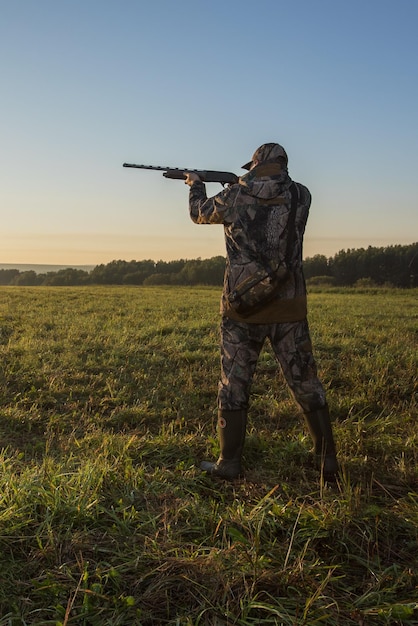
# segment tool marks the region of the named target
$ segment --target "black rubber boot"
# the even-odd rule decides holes
[[[339,469],[336,456],[336,452],[328,406],[327,405],[322,408],[315,411],[305,413],[305,419],[314,444],[314,451],[318,468],[325,481],[334,482]]]
[[[218,432],[220,444],[220,456],[216,462],[211,462],[203,461],[200,466],[201,469],[214,477],[229,480],[233,480],[239,476],[242,472],[241,463],[241,458],[246,434],[247,414],[247,410],[237,410],[231,411],[223,410],[219,410],[218,415]]]

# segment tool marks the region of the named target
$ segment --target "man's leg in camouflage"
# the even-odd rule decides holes
[[[314,444],[314,451],[319,468],[325,480],[333,480],[338,470],[336,451],[325,391],[318,377],[316,363],[313,355],[308,323],[305,319],[301,322],[273,325],[271,329],[270,340],[277,359],[281,365],[285,378],[304,414],[305,420]]]
[[[224,317],[221,324],[221,377],[218,394],[218,431],[220,447],[220,455],[216,462],[202,462],[201,469],[216,477],[232,480],[242,473],[241,458],[245,440],[248,407],[251,384],[260,351],[264,341],[265,331],[260,332],[260,328],[254,325],[242,324]]]
[[[254,324],[249,324],[237,322],[228,318],[223,318],[221,324],[221,377],[218,389],[218,408],[222,410],[248,410],[251,386],[259,355],[264,343],[269,326]]]

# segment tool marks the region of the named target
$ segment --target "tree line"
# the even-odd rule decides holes
[[[166,262],[149,260],[135,261],[114,260],[107,264],[96,265],[91,271],[70,268],[44,273],[37,273],[33,270],[23,271],[16,269],[0,269],[0,285],[51,286],[100,285],[222,285],[225,265],[225,257],[216,256],[209,259],[180,260]],[[306,279],[313,284],[333,284],[337,286],[351,286],[359,284],[388,285],[405,288],[418,286],[418,243],[407,245],[395,245],[381,248],[375,247],[342,250],[332,257],[318,255],[304,259],[304,271]]]

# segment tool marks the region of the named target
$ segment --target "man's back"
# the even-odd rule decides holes
[[[227,294],[233,291],[237,285],[255,272],[260,265],[277,264],[284,262],[287,252],[289,237],[291,237],[290,259],[288,259],[292,272],[290,279],[285,283],[275,299],[266,309],[266,321],[288,321],[292,318],[301,320],[306,314],[306,293],[302,267],[302,255],[303,237],[311,201],[311,197],[307,188],[300,184],[296,186],[298,196],[295,219],[291,221],[292,181],[286,169],[277,164],[269,164],[256,167],[242,177],[238,183],[226,189],[212,198],[207,199],[204,185],[194,183],[190,193],[190,214],[195,223],[220,223],[224,225],[227,260],[224,290],[222,301],[222,312],[230,316],[236,316],[230,309],[227,299]],[[258,314],[256,320],[263,321],[264,317]]]

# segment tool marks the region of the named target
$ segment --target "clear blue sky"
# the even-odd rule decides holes
[[[242,175],[241,166],[262,142],[281,142],[288,152],[290,176],[311,188],[313,202],[305,238],[305,256],[320,254],[332,256],[341,249],[411,243],[418,240],[417,172],[418,158],[418,0],[264,0],[161,1],[130,0],[2,0],[0,30],[1,106],[0,197],[2,216],[0,263],[98,264],[117,259],[187,259],[225,254],[221,226],[195,226],[188,217],[188,188],[180,181],[167,180],[159,173],[121,168],[123,162],[228,170]],[[222,189],[217,185],[208,185],[210,196]]]

